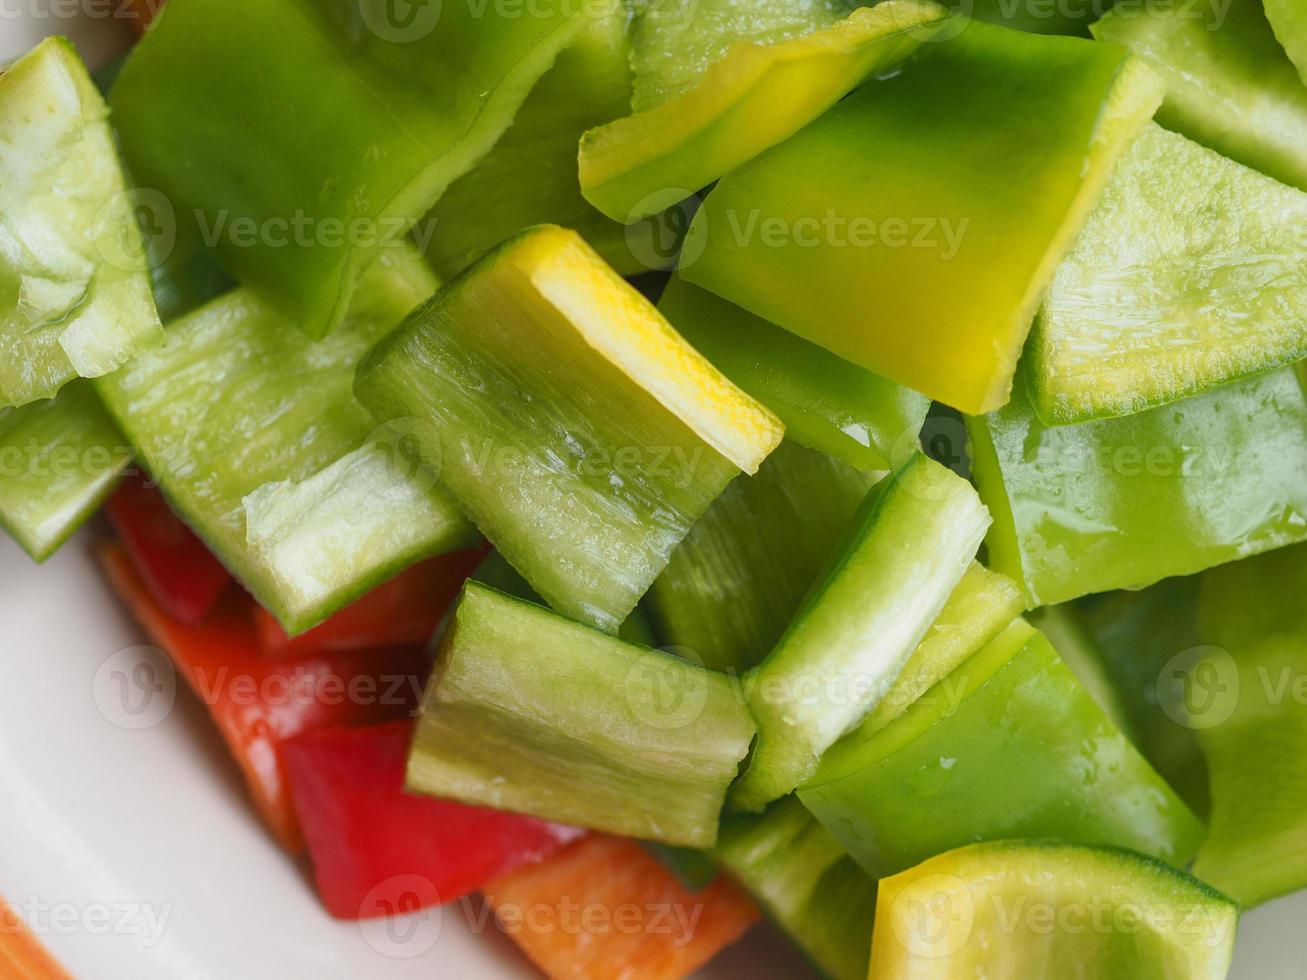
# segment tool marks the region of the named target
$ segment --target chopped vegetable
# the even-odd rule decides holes
[[[676,651],[718,670],[745,671],[761,662],[773,648],[842,537],[875,479],[822,454],[786,441],[763,463],[755,477],[739,476],[717,498],[679,546],[644,600],[659,636]]]
[[[487,15],[479,4],[422,5],[401,12],[380,4],[346,4],[330,0],[190,0],[172,5],[136,47],[110,95],[115,121],[129,166],[142,185],[162,191],[184,223],[194,220],[222,265],[271,307],[315,338],[324,336],[344,320],[362,271],[435,204],[442,191],[493,147],[540,76],[589,22],[594,4],[546,4],[523,16]],[[256,65],[257,71],[232,71],[232,65]]]
[[[127,556],[153,598],[171,618],[186,624],[196,624],[210,612],[231,581],[231,575],[183,521],[175,515],[162,495],[142,476],[133,476],[123,482],[108,502],[106,510]]]
[[[859,8],[844,20],[802,36],[770,44],[739,42],[707,68],[694,87],[669,100],[587,132],[580,142],[579,169],[581,188],[587,199],[612,219],[630,223],[668,207],[802,129],[875,72],[887,72],[913,54],[944,23],[945,10],[929,0],[889,0],[873,8]]]
[[[735,383],[782,418],[788,438],[868,471],[889,469],[915,447],[931,401],[926,396],[882,378],[675,276],[670,280],[658,303],[660,312],[699,351]]]
[[[972,845],[942,854],[881,882],[872,950],[872,976],[915,978],[1073,976],[1090,978],[1171,977],[1192,980],[1224,980],[1231,965],[1239,907],[1234,901],[1181,871],[1127,850],[1040,841],[1016,840]]]
[[[543,225],[505,243],[416,313],[360,366],[358,396],[381,418],[400,420],[430,469],[491,542],[555,609],[613,632],[664,567],[675,547],[739,469],[752,474],[781,439],[782,424],[697,354],[637,291],[618,277],[574,232]]]
[[[87,381],[75,381],[64,387],[54,399],[32,403],[18,408],[0,408],[0,525],[38,562],[45,560],[101,505],[134,455]]]
[[[1045,424],[1056,425],[1131,414],[1307,357],[1307,264],[1303,260],[1302,229],[1307,226],[1307,195],[1151,124],[1125,154],[1068,258],[1059,267],[1036,323],[1029,347],[1030,394],[1036,410]]]
[[[584,131],[629,112],[631,85],[627,8],[621,0],[597,0],[602,13],[560,56],[527,97],[511,126],[488,155],[476,167],[449,186],[427,218],[417,226],[416,234],[431,236],[426,253],[441,279],[451,279],[490,249],[528,226],[549,222],[578,230],[590,245],[623,275],[646,271],[648,255],[628,243],[628,229],[606,218],[582,197],[577,171],[577,145]]]
[[[101,556],[113,587],[152,639],[169,656],[176,669],[207,708],[242,771],[256,807],[272,835],[289,851],[298,851],[303,843],[280,754],[281,744],[297,735],[319,728],[374,724],[407,716],[414,711],[429,661],[424,651],[403,648],[360,656],[322,654],[294,661],[270,661],[261,656],[248,596],[231,589],[201,623],[186,624],[172,618],[155,600],[120,546],[108,546]]]
[[[132,199],[126,191],[104,103],[72,45],[64,38],[49,38],[0,73],[0,289],[0,409],[52,397],[73,378],[105,375],[163,337],[146,272],[145,252]]]
[[[104,399],[173,507],[290,633],[301,633],[421,557],[470,546],[475,540],[471,527],[437,489],[405,442],[382,429],[351,393],[355,366],[369,347],[435,288],[432,277],[418,257],[390,250],[364,275],[349,319],[329,339],[316,344],[243,289],[228,294],[168,326],[168,344],[96,383]]]
[[[323,623],[295,637],[289,637],[272,615],[261,608],[255,610],[261,647],[265,655],[276,658],[295,657],[318,653],[424,645],[428,643],[466,580],[483,557],[482,550],[467,550],[426,560],[406,569],[333,615]]]
[[[830,26],[848,14],[852,4],[843,0],[638,0],[632,5],[635,13],[631,59],[635,75],[631,108],[638,113],[675,99],[699,85],[705,73],[735,45],[745,42],[764,45],[778,44]]]
[[[609,980],[618,976],[644,980],[678,980],[693,973],[725,947],[736,941],[760,917],[756,906],[734,885],[722,878],[698,892],[687,891],[676,878],[634,842],[594,834],[535,864],[527,866],[486,887],[484,896],[498,918],[500,929],[516,942],[539,969],[553,980]]]
[[[63,970],[23,922],[16,909],[0,898],[0,972],[9,980],[71,980],[71,976]]]
[[[1088,597],[1073,604],[1043,608],[1032,615],[1032,622],[1041,629],[1113,720],[1195,812],[1205,817],[1209,810],[1207,770],[1194,732],[1184,720],[1184,686],[1175,675],[1165,675],[1167,664],[1185,651],[1198,647],[1198,578],[1169,578],[1143,591],[1123,591]]]
[[[379,726],[313,731],[285,743],[282,753],[296,809],[313,863],[318,891],[329,913],[341,919],[360,919],[449,902],[517,868],[542,859],[583,834],[580,830],[511,814],[409,795],[403,792],[405,762],[414,726],[407,720]]]
[[[723,864],[758,899],[770,917],[784,929],[823,972],[836,980],[866,980],[877,889],[876,883],[849,858],[839,841],[815,820],[794,797],[786,797],[760,815],[737,815],[724,822],[716,851]]]
[[[702,847],[714,844],[722,801],[756,730],[729,678],[652,649],[635,646],[473,581],[467,584],[446,637],[410,758],[407,782],[411,790],[602,830],[681,845]]]
[[[973,562],[948,598],[940,612],[894,681],[892,686],[858,725],[856,731],[869,734],[896,719],[968,658],[986,645],[1013,622],[1023,612],[1025,601],[1020,589],[1008,578]]]
[[[1307,615],[1302,598],[1307,588],[1307,549],[1300,545],[1213,570],[1202,576],[1199,629],[1204,643],[1172,667],[1186,686],[1183,706],[1205,756],[1210,776],[1212,806],[1210,832],[1195,861],[1193,872],[1232,895],[1246,908],[1307,886],[1307,679]]]
[[[1274,178],[1307,191],[1307,90],[1270,29],[1261,0],[1231,0],[1218,4],[1155,4],[1147,0],[1120,0],[1091,28],[1096,38],[1125,45],[1147,60],[1166,80],[1166,97],[1156,121]]]
[[[828,751],[814,777],[798,791],[801,800],[874,878],[895,874],[931,856],[966,843],[1018,837],[1045,837],[1079,843],[1126,846],[1180,865],[1192,858],[1205,828],[1099,708],[1045,638],[1020,619],[887,726],[873,732],[856,731]]]
[[[1006,402],[1019,353],[1043,292],[1094,203],[1116,159],[1148,119],[1161,99],[1161,82],[1122,47],[1078,39],[1025,34],[977,22],[951,37],[929,45],[891,77],[867,83],[795,136],[725,176],[708,196],[689,231],[680,275],[839,355],[962,411],[988,411]]]
[[[1264,5],[1265,13],[1276,37],[1284,48],[1286,53],[1295,66],[1305,86],[1307,83],[1307,9],[1295,0],[1265,0]]]
[[[995,519],[987,543],[990,566],[1022,584],[1033,605],[1058,603],[1086,594],[1147,585],[1307,538],[1307,487],[1300,475],[1307,470],[1307,395],[1292,368],[1284,368],[1136,415],[1050,429],[1040,423],[1019,383],[1005,409],[966,422],[972,441],[975,482]]]
[[[964,480],[917,452],[901,467],[870,491],[832,557],[773,651],[749,677],[749,707],[758,723],[759,734],[747,771],[731,792],[733,806],[754,811],[789,793],[815,773],[821,755],[885,696],[965,573],[989,525],[989,517],[974,490]]]

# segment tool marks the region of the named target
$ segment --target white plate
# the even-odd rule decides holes
[[[21,909],[62,964],[86,980],[282,980],[293,977],[412,980],[450,977],[519,978],[535,976],[508,940],[494,932],[474,936],[480,917],[458,904],[386,928],[334,922],[319,908],[304,868],[289,860],[272,844],[251,813],[240,778],[202,709],[183,694],[160,724],[133,731],[111,706],[113,669],[131,669],[144,638],[109,595],[89,554],[95,527],[79,535],[43,567],[35,568],[14,544],[0,536],[0,891]],[[1279,980],[1302,976],[1307,956],[1307,892],[1250,913],[1242,924],[1233,976],[1239,980]],[[67,9],[68,0],[0,0],[0,60],[21,53],[47,33],[69,33],[94,65],[126,43],[121,24],[82,15],[69,21],[48,13]],[[766,926],[711,964],[703,977],[793,978],[810,975],[795,953]],[[112,9],[122,0],[80,0],[84,12]]]

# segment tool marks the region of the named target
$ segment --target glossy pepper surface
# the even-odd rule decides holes
[[[357,277],[385,244],[398,238],[433,205],[443,190],[492,148],[539,77],[588,22],[588,5],[551,0],[535,6],[530,16],[464,2],[396,7],[381,2],[344,3],[337,0],[186,0],[168,5],[134,51],[110,95],[125,157],[140,185],[161,193],[178,222],[197,224],[224,268],[312,336],[321,337],[342,321]]]
[[[1008,406],[987,416],[968,419],[976,483],[995,520],[987,541],[991,566],[1021,583],[1033,604],[1053,604],[1087,594],[1125,588],[1141,588],[1167,577],[1186,574],[1307,538],[1307,486],[1300,475],[1307,469],[1307,398],[1294,368],[1282,368],[1172,404],[1122,418],[1049,428],[1040,422],[1019,383]]]
[[[1017,359],[1043,292],[1058,262],[1085,220],[1116,158],[1161,102],[1161,82],[1124,48],[1073,38],[1036,36],[982,23],[968,23],[960,33],[929,45],[891,77],[868,82],[809,126],[721,179],[696,215],[682,252],[681,276],[855,363],[965,412],[988,411],[1006,402]]]

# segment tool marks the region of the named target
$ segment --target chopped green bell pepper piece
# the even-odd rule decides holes
[[[1090,29],[1097,39],[1126,45],[1149,62],[1166,80],[1166,97],[1156,121],[1229,157],[1307,191],[1307,89],[1272,32],[1260,0],[1233,0],[1220,4],[1157,4],[1147,0],[1122,0]]]
[[[1128,850],[1046,841],[1017,840],[975,844],[945,853],[881,882],[871,959],[871,976],[939,980],[972,977],[1001,978],[1070,977],[1122,980],[1129,978],[1224,980],[1232,962],[1239,911],[1238,903],[1184,872]]]
[[[1304,84],[1307,85],[1307,9],[1297,0],[1265,0],[1264,7],[1265,13],[1276,37],[1295,66]]]
[[[652,617],[658,635],[677,651],[713,669],[742,672],[757,665],[771,651],[844,533],[875,479],[832,458],[786,441],[764,462],[754,477],[739,476],[730,483],[681,542],[642,603]]]
[[[1058,0],[1052,3],[1041,0],[941,0],[950,10],[975,19],[1031,33],[1088,36],[1091,25],[1114,0]]]
[[[1087,597],[1077,602],[1039,609],[1030,616],[1117,725],[1199,817],[1209,812],[1208,774],[1193,730],[1185,723],[1183,711],[1184,687],[1166,673],[1168,663],[1182,652],[1199,646],[1197,617],[1198,577],[1170,578],[1142,591],[1120,591]]]
[[[756,730],[730,678],[658,651],[629,644],[531,603],[504,595],[475,581],[467,584],[446,636],[407,767],[410,790],[670,844],[707,848],[716,842],[719,813],[727,790]]]
[[[740,387],[776,413],[784,423],[789,438],[865,470],[888,470],[914,448],[931,403],[927,397],[842,359],[819,346],[763,320],[725,300],[674,275],[658,303],[661,312],[691,344]]]
[[[1010,625],[1024,611],[1025,597],[1011,579],[973,562],[885,695],[858,725],[856,731],[870,733],[890,723],[926,694],[941,680]]]
[[[577,143],[585,131],[629,112],[631,77],[629,62],[628,15],[622,0],[603,0],[604,11],[557,60],[526,98],[513,123],[492,150],[476,167],[450,185],[427,217],[414,228],[418,239],[429,238],[425,252],[441,279],[450,280],[501,241],[534,224],[551,223],[575,229],[624,276],[646,271],[645,254],[627,242],[628,229],[606,218],[581,196],[577,173]]]
[[[88,381],[77,380],[65,386],[53,399],[35,402],[19,408],[0,408],[0,525],[38,562],[45,560],[102,504],[134,454],[106,411]]]
[[[990,566],[1021,583],[1034,605],[1054,604],[1087,594],[1125,588],[1135,589],[1307,538],[1307,396],[1293,368],[1283,368],[1175,403],[1123,418],[1049,428],[1041,424],[1018,382],[1011,403],[997,412],[966,420],[972,443],[974,479],[995,520],[987,543]]]
[[[1303,259],[1303,228],[1307,226],[1307,195],[1236,163],[1181,136],[1150,124],[1124,155],[1070,255],[1060,264],[1028,344],[1029,393],[1042,421],[1056,425],[1131,414],[1307,357],[1307,263]]]
[[[874,73],[887,71],[906,59],[943,26],[945,11],[930,0],[887,0],[877,7],[857,9],[846,19],[803,36],[773,44],[739,43],[706,69],[695,87],[668,101],[586,132],[580,143],[579,176],[585,198],[614,220],[632,223],[674,204],[802,129]]]
[[[1203,825],[1110,721],[1044,637],[1020,619],[887,726],[873,732],[856,731],[828,751],[814,777],[798,791],[801,800],[870,874],[879,878],[898,873],[931,856],[966,843],[1020,837],[1048,837],[1077,843],[1123,845],[1180,865],[1192,857],[1203,835]]]
[[[1307,548],[1296,546],[1209,571],[1202,576],[1199,631],[1206,644],[1177,666],[1187,687],[1185,705],[1210,771],[1212,808],[1210,832],[1195,861],[1194,872],[1235,897],[1247,908],[1307,886],[1307,668]]]
[[[593,5],[565,2],[536,4],[529,15],[509,16],[466,3],[412,5],[402,13],[377,0],[346,4],[336,0],[188,0],[168,6],[128,60],[111,93],[114,117],[129,166],[140,184],[164,193],[182,222],[196,221],[223,266],[271,307],[318,338],[344,319],[357,277],[388,243],[393,243],[433,206],[445,188],[491,150],[540,76],[589,22]]]
[[[647,590],[696,520],[739,471],[753,472],[781,439],[781,423],[724,377],[677,335],[651,304],[600,259],[575,232],[543,225],[507,242],[434,297],[369,357],[359,370],[357,392],[378,417],[400,420],[448,491],[494,545],[556,610],[613,632]]]
[[[71,43],[61,38],[48,38],[26,55],[0,70],[0,325],[0,408],[51,398],[73,378],[102,376],[162,339],[162,330],[150,291],[144,249],[132,198],[128,195],[107,118],[108,110]]]
[[[867,83],[804,130],[720,180],[695,217],[680,259],[683,277],[859,365],[966,412],[990,411],[1006,402],[1018,356],[1043,292],[1101,190],[1113,163],[1161,100],[1161,83],[1122,47],[1071,38],[1036,36],[974,21],[953,37],[929,45],[891,77]]]
[[[786,797],[759,815],[735,815],[723,821],[716,849],[717,857],[760,903],[766,911],[825,974],[837,980],[866,980],[876,900],[876,883],[849,858],[839,841],[815,820],[795,797]]]
[[[476,539],[470,525],[441,493],[402,438],[378,424],[351,394],[355,368],[368,349],[435,288],[435,280],[417,255],[388,248],[357,285],[350,315],[330,339],[315,343],[246,290],[233,291],[170,325],[166,344],[96,383],[105,402],[176,510],[291,634],[301,632],[418,558],[466,546]]]
[[[812,775],[822,754],[884,697],[969,567],[989,523],[989,516],[969,483],[916,452],[902,466],[870,491],[832,557],[773,651],[748,677],[749,707],[758,723],[759,737],[746,772],[732,790],[731,802],[737,809],[756,810],[789,793]]]
[[[635,75],[631,109],[638,113],[669,101],[694,88],[712,64],[720,60],[736,43],[777,44],[831,25],[847,15],[853,5],[851,0],[635,0],[631,59]]]

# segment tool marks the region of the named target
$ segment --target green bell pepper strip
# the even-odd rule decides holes
[[[579,181],[585,197],[612,219],[630,224],[674,204],[800,130],[871,75],[889,70],[906,59],[943,26],[945,10],[929,0],[889,0],[876,8],[859,8],[846,19],[798,38],[769,45],[745,42],[734,46],[708,68],[694,88],[662,104],[588,131],[580,140]]]
[[[1007,407],[986,416],[968,418],[975,482],[995,521],[987,541],[989,565],[1022,584],[1033,605],[1056,604],[1082,595],[1124,588],[1135,589],[1307,538],[1307,395],[1292,368],[1283,368],[1166,406],[1123,418],[1049,428],[1040,423],[1019,382]]]
[[[722,178],[696,215],[682,251],[681,276],[845,358],[965,412],[988,411],[1005,403],[1020,350],[1043,292],[1102,188],[1112,165],[1161,101],[1161,83],[1122,47],[1071,38],[1036,36],[973,21],[952,38],[929,45],[892,77],[867,83],[799,133]]]
[[[1151,123],[1126,152],[1070,254],[1059,267],[1035,323],[1028,349],[1029,392],[1036,411],[1046,424],[1066,424],[1131,414],[1307,357],[1307,264],[1303,260],[1307,195]]]
[[[1090,29],[1097,39],[1126,45],[1149,62],[1166,80],[1166,97],[1156,121],[1229,157],[1307,191],[1307,90],[1267,23],[1261,0],[1232,0],[1227,4],[1155,4],[1147,0],[1122,0]]]
[[[798,790],[801,801],[844,845],[866,871],[878,878],[898,873],[927,858],[966,843],[1020,837],[1048,837],[1072,842],[1130,847],[1179,865],[1191,859],[1203,835],[1203,825],[1101,710],[1042,635],[1019,619],[886,727],[873,732],[856,731],[827,752],[813,778]]]
[[[1264,11],[1276,37],[1295,66],[1303,83],[1307,86],[1307,9],[1295,0],[1264,0]]]
[[[197,222],[222,266],[270,306],[317,338],[325,335],[345,318],[355,281],[383,247],[394,242],[431,208],[445,188],[491,150],[538,79],[590,20],[587,5],[561,1],[536,4],[528,17],[461,2],[412,6],[406,23],[378,0],[350,3],[333,0],[188,0],[168,5],[130,57],[111,93],[114,118],[129,166],[141,185],[161,192],[176,207],[178,222]]]
[[[657,306],[688,341],[739,386],[777,414],[785,425],[788,438],[867,471],[890,469],[914,448],[931,403],[927,397],[849,362],[675,275],[668,283]]]
[[[887,725],[924,696],[941,680],[1010,625],[1024,610],[1025,598],[1016,584],[1006,577],[973,562],[885,695],[858,725],[856,731],[869,733]]]
[[[715,853],[722,863],[824,974],[837,980],[866,980],[876,899],[877,884],[849,858],[839,841],[815,820],[795,797],[786,797],[759,815],[735,815],[723,820]]]
[[[564,51],[527,97],[513,123],[492,150],[476,167],[450,185],[428,216],[415,227],[414,236],[430,238],[424,252],[442,280],[450,280],[495,245],[529,226],[548,222],[577,230],[623,276],[646,271],[648,254],[628,243],[628,230],[603,216],[581,196],[577,175],[576,148],[583,131],[629,112],[631,85],[627,10],[621,0],[606,0],[606,13],[597,19]]]
[[[472,528],[434,484],[402,439],[376,422],[351,394],[354,371],[365,352],[435,288],[435,280],[417,254],[387,249],[357,286],[350,315],[332,337],[317,344],[245,290],[231,292],[168,326],[168,343],[96,383],[108,407],[175,509],[290,633],[302,632],[418,558],[470,545],[476,538]]]
[[[682,541],[642,602],[663,642],[713,669],[742,672],[756,666],[773,648],[838,543],[875,479],[839,461],[787,441],[765,460],[755,477],[740,476],[731,482]]]
[[[1105,711],[1198,816],[1206,817],[1210,807],[1206,766],[1193,729],[1185,723],[1183,707],[1184,687],[1165,673],[1169,662],[1182,652],[1200,646],[1197,620],[1198,576],[1170,578],[1142,591],[1121,591],[1092,596],[1060,606],[1045,607],[1031,614],[1031,622],[1041,629]]]
[[[0,524],[38,563],[51,555],[103,503],[134,454],[106,411],[88,381],[76,380],[65,386],[55,397],[16,408],[0,408]]]
[[[884,697],[969,567],[989,523],[989,516],[969,483],[916,452],[902,466],[872,489],[854,516],[848,530],[775,648],[746,679],[749,707],[758,723],[759,735],[747,769],[732,790],[731,803],[736,809],[756,810],[789,793],[812,775],[822,754]]]
[[[1013,840],[969,845],[940,855],[881,882],[871,957],[871,976],[939,980],[969,977],[1185,978],[1189,980],[1225,980],[1233,959],[1239,903],[1184,872],[1129,850],[1045,841]]]
[[[73,378],[102,376],[162,339],[162,330],[151,294],[141,236],[116,153],[107,108],[71,44],[63,38],[49,38],[0,73],[0,314],[0,409],[52,397]]]
[[[441,482],[482,532],[556,610],[613,632],[648,589],[691,526],[739,471],[753,472],[781,439],[782,424],[723,376],[676,334],[651,304],[601,260],[575,232],[541,225],[501,245],[417,312],[361,365],[355,389],[379,418],[400,420]]]
[[[853,5],[849,0],[635,0],[631,62],[634,70],[634,87],[630,108],[638,113],[669,101],[694,88],[712,64],[720,60],[735,43],[778,44],[830,26],[848,14]]]
[[[407,783],[410,790],[675,845],[709,848],[717,839],[718,817],[727,790],[756,730],[730,678],[658,651],[633,645],[473,581],[466,586],[443,645],[409,759]],[[668,706],[667,692],[678,694]]]
[[[1055,4],[1038,0],[941,0],[950,11],[975,19],[1031,33],[1088,36],[1091,24],[1102,15],[1114,0],[1059,0]]]
[[[1193,872],[1235,897],[1247,908],[1307,886],[1307,718],[1307,617],[1302,598],[1307,587],[1307,547],[1295,546],[1213,570],[1202,576],[1199,631],[1207,646],[1196,649],[1201,657],[1178,665],[1188,689],[1185,702],[1210,772],[1212,806],[1210,832],[1197,857]]]

